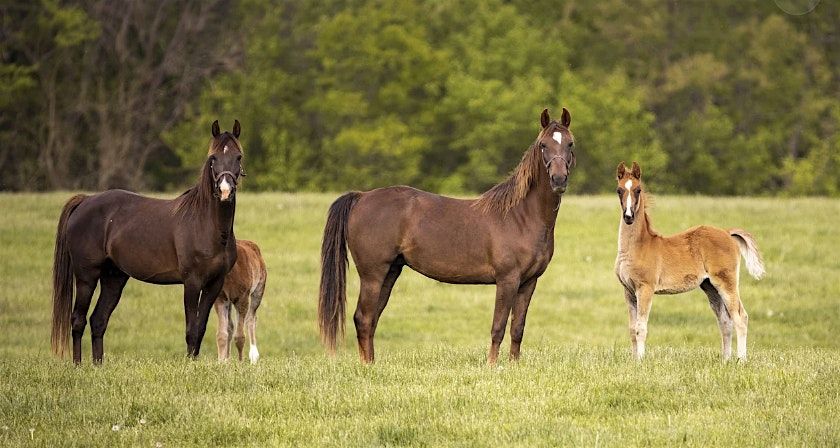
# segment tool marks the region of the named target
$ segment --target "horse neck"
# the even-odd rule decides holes
[[[546,170],[540,167],[537,177],[530,190],[523,201],[515,209],[517,212],[539,217],[542,222],[548,230],[553,230],[555,225],[561,199],[561,196],[553,192],[549,184],[549,178]]]
[[[235,196],[228,201],[224,202],[213,199],[213,204],[210,208],[211,219],[214,222],[216,233],[221,236],[222,243],[224,246],[233,234],[233,227],[235,215]]]
[[[637,216],[633,223],[628,226],[621,217],[619,221],[619,230],[618,245],[619,253],[624,253],[631,252],[635,248],[650,240],[656,234],[652,231],[650,218],[645,209],[646,201],[644,193],[640,197],[639,209],[641,212]]]

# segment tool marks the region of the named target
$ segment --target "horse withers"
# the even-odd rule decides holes
[[[236,202],[236,188],[242,172],[241,163],[243,152],[239,142],[240,124],[236,120],[232,132],[221,133],[217,121],[212,124],[208,154],[196,185],[173,200],[154,199],[122,190],[111,190],[88,196],[79,194],[68,201],[61,212],[57,229],[53,271],[52,352],[63,358],[72,332],[73,362],[81,364],[81,342],[93,293],[99,283],[100,296],[90,317],[93,361],[100,364],[104,353],[103,338],[111,315],[120,300],[124,286],[130,277],[153,284],[184,284],[187,355],[193,357],[198,356],[209,313],[222,286],[225,276],[236,261],[236,242],[233,231]]]
[[[554,251],[554,235],[557,213],[574,162],[574,138],[569,129],[571,117],[564,107],[560,121],[551,120],[547,109],[541,113],[539,133],[510,177],[474,200],[455,199],[403,186],[395,186],[364,192],[347,193],[336,200],[329,209],[322,246],[321,281],[318,312],[322,339],[330,352],[334,354],[338,337],[343,333],[345,320],[347,248],[352,255],[360,278],[360,294],[354,317],[360,357],[366,364],[374,361],[374,336],[379,318],[388,302],[392,289],[404,266],[441,282],[459,284],[496,284],[496,295],[488,362],[495,365],[508,320],[512,309],[510,358],[518,360],[528,307],[538,279],[546,269]]]
[[[639,360],[644,356],[648,320],[654,294],[675,294],[689,291],[699,287],[706,293],[711,307],[717,318],[722,339],[722,356],[727,361],[731,356],[731,338],[733,325],[737,336],[737,358],[746,360],[748,315],[740,298],[739,287],[740,255],[744,257],[748,272],[756,279],[761,278],[765,271],[760,252],[753,236],[742,229],[725,230],[710,226],[697,226],[672,236],[665,237],[653,230],[647,210],[649,199],[645,193],[639,165],[635,162],[629,170],[623,162],[618,166],[616,175],[622,215],[619,225],[618,251],[614,270],[624,288],[629,312],[629,328],[633,352]]]
[[[249,359],[252,364],[256,364],[260,356],[256,342],[256,312],[261,303],[265,288],[267,275],[266,266],[259,248],[254,242],[245,240],[236,240],[237,257],[236,262],[224,280],[224,285],[216,300],[215,307],[218,319],[217,340],[218,357],[221,362],[229,359],[231,337],[234,331],[234,325],[230,310],[235,308],[238,319],[235,330],[236,331],[235,342],[238,352],[239,360],[242,361],[245,338],[244,330],[248,329],[249,349]]]

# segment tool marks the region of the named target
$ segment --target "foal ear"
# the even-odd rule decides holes
[[[550,119],[549,111],[547,108],[542,111],[541,116],[541,125],[543,129],[547,127],[549,124],[551,120]]]
[[[634,160],[631,171],[631,175],[637,179],[641,180],[641,172],[640,167]]]
[[[626,173],[626,167],[624,161],[623,161],[618,165],[616,173],[617,180],[621,180],[624,176]]]
[[[236,119],[233,127],[232,134],[238,139],[240,135],[241,131],[241,126],[239,121],[237,120]]]
[[[571,117],[569,112],[564,106],[562,109],[561,120],[561,124],[565,127],[569,128],[571,121]]]
[[[217,138],[220,134],[220,129],[219,125],[218,120],[215,120],[212,124],[211,128],[212,136]]]

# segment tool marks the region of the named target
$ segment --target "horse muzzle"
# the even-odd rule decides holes
[[[220,201],[229,201],[234,196],[235,192],[235,184],[230,183],[227,178],[227,176],[223,176],[221,180],[217,185],[219,197]]]
[[[632,215],[629,216],[625,214],[622,215],[624,223],[628,225],[632,225],[634,221],[635,217]]]
[[[561,194],[565,192],[567,188],[568,180],[568,176],[562,176],[554,175],[550,177],[550,186],[553,192],[557,194]]]

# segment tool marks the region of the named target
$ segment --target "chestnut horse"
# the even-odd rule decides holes
[[[236,199],[235,194],[241,171],[240,123],[236,120],[232,133],[221,133],[217,121],[212,124],[212,136],[207,157],[196,185],[174,200],[149,198],[122,190],[109,190],[98,194],[73,196],[64,206],[57,228],[53,270],[53,307],[51,345],[53,353],[63,358],[72,331],[74,363],[81,364],[81,341],[92,296],[99,282],[100,295],[91,317],[92,358],[94,363],[101,363],[103,358],[103,338],[111,315],[119,302],[124,286],[130,277],[153,284],[184,284],[187,355],[193,357],[198,355],[210,310],[223,284],[225,276],[236,261],[236,247],[233,229]],[[75,305],[72,299],[75,282]]]
[[[740,299],[739,286],[740,256],[744,257],[747,270],[757,280],[765,273],[760,252],[752,235],[741,229],[725,230],[709,226],[697,226],[672,236],[665,237],[653,230],[646,208],[649,202],[641,180],[641,169],[635,161],[629,170],[622,162],[617,169],[618,194],[622,211],[622,219],[619,225],[618,248],[615,271],[625,290],[625,297],[629,310],[629,330],[634,354],[639,360],[644,356],[648,322],[653,294],[676,294],[689,291],[699,287],[706,293],[711,307],[717,318],[722,339],[722,356],[727,361],[731,356],[731,339],[733,323],[737,336],[737,358],[746,360],[748,315]]]
[[[573,136],[569,129],[571,119],[568,111],[564,108],[559,122],[551,120],[547,109],[541,113],[541,130],[510,177],[474,200],[455,199],[402,186],[387,187],[365,192],[350,192],[337,199],[330,208],[323,237],[319,305],[318,309],[321,338],[331,354],[335,352],[337,338],[343,334],[345,321],[347,247],[352,255],[360,278],[360,294],[354,317],[360,357],[363,363],[374,362],[374,335],[378,321],[404,265],[432,279],[452,284],[496,284],[495,310],[491,330],[491,344],[488,362],[495,365],[507,322],[512,309],[510,359],[518,360],[528,307],[538,279],[542,275],[553,255],[555,222],[562,195],[566,191],[568,176],[575,161]]]
[[[229,357],[231,337],[234,330],[234,325],[231,316],[231,308],[236,308],[238,319],[235,339],[239,360],[243,360],[243,351],[245,339],[244,331],[247,326],[250,347],[249,358],[251,363],[256,364],[259,358],[259,352],[257,348],[255,331],[256,323],[256,312],[262,300],[267,276],[266,266],[259,248],[254,242],[245,240],[236,240],[237,257],[236,262],[224,280],[224,285],[216,300],[215,307],[218,319],[217,338],[218,359],[225,362]]]

